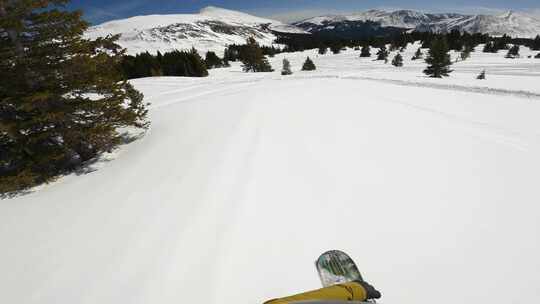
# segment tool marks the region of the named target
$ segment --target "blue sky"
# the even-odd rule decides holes
[[[464,1],[458,0],[439,2],[431,0],[400,1],[394,0],[72,0],[69,7],[83,10],[87,20],[95,24],[110,20],[124,18],[137,15],[177,13],[192,13],[197,12],[202,8],[210,5],[242,11],[264,17],[270,17],[284,21],[292,21],[317,15],[329,13],[342,13],[363,10],[372,8],[395,9],[416,9],[431,12],[491,13],[496,13],[512,9],[513,10],[538,13],[540,9],[540,0],[515,0],[511,1],[495,0],[474,0]]]

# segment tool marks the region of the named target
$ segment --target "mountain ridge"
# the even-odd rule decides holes
[[[103,36],[119,34],[118,44],[127,49],[128,54],[134,54],[147,51],[151,53],[171,51],[177,49],[189,49],[193,47],[203,52],[209,51],[222,52],[227,45],[234,44],[243,44],[248,37],[253,37],[262,45],[272,45],[276,37],[275,32],[310,34],[298,27],[273,20],[250,15],[246,13],[211,6],[203,8],[198,14],[177,14],[136,16],[124,19],[109,21],[89,28],[84,37],[92,39]]]
[[[369,21],[378,22],[383,27],[397,27],[411,30],[441,32],[448,32],[455,29],[472,33],[484,33],[496,36],[501,36],[505,34],[516,37],[526,38],[530,38],[534,37],[540,33],[540,17],[519,12],[511,11],[496,15],[476,14],[442,13],[425,13],[420,11],[410,10],[397,10],[391,11],[372,9],[366,11],[348,14],[334,14],[318,16],[291,23],[312,33],[320,31],[329,26],[334,26],[342,22],[351,21],[355,22],[360,21]]]
[[[120,34],[118,44],[127,49],[128,54],[147,52],[153,53],[170,51],[178,49],[189,49],[193,47],[202,52],[213,51],[221,56],[224,49],[230,44],[244,44],[247,38],[254,37],[260,45],[272,46],[279,33],[316,34],[328,37],[352,39],[368,35],[388,35],[411,30],[441,32],[448,32],[455,29],[472,33],[485,33],[496,36],[507,34],[514,37],[533,38],[540,33],[540,19],[526,14],[511,11],[497,15],[470,15],[454,13],[427,13],[411,10],[386,11],[374,9],[356,13],[340,15],[325,15],[310,18],[290,24],[255,16],[242,12],[211,6],[202,9],[196,14],[179,14],[138,16],[106,22],[89,28],[85,34],[87,38],[94,39],[101,36]]]

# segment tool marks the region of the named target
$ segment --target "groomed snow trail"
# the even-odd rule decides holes
[[[157,303],[254,303],[320,286],[313,262],[322,251],[336,248],[350,253],[365,276],[383,292],[383,303],[452,304],[463,298],[472,303],[534,303],[540,296],[540,211],[538,187],[540,176],[540,102],[517,97],[413,87],[355,79],[310,78],[286,79],[249,75],[243,80],[168,78],[140,79],[133,82],[152,103],[152,128],[144,138],[123,147],[114,161],[107,162],[91,174],[69,176],[28,195],[0,201],[0,303],[76,303],[80,304]]]

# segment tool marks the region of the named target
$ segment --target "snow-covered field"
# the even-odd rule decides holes
[[[358,52],[348,51],[338,55],[317,56],[315,51],[279,55],[271,60],[278,71],[284,55],[291,60],[295,74],[287,78],[275,73],[244,74],[237,65],[227,69],[212,70],[209,78],[147,78],[132,81],[151,103],[152,128],[145,137],[121,148],[111,161],[95,163],[95,172],[69,176],[26,195],[0,201],[0,303],[177,303],[260,303],[264,300],[321,286],[312,262],[326,249],[346,250],[357,262],[365,277],[383,292],[383,304],[502,303],[534,303],[540,296],[540,196],[537,188],[540,177],[540,59],[503,59],[504,54],[473,53],[471,60],[457,64],[451,78],[438,80],[422,77],[423,63],[408,61],[415,49],[410,46],[402,69],[358,57]],[[310,55],[319,69],[315,72],[297,72],[306,55]],[[474,79],[483,67],[487,70],[487,81]]]

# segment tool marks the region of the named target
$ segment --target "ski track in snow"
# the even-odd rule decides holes
[[[397,71],[377,62],[360,61],[355,52],[317,57],[314,51],[278,55],[270,61],[276,69],[285,56],[298,68],[307,55],[312,56],[319,69],[312,73],[296,71],[292,77],[281,77],[278,72],[257,74],[241,73],[238,63],[227,69],[212,70],[208,78],[161,77],[132,80],[133,85],[145,94],[145,100],[152,103],[149,111],[153,124],[145,137],[120,148],[115,160],[100,163],[97,170],[87,174],[66,176],[27,195],[0,201],[0,238],[5,244],[0,252],[0,303],[41,303],[254,303],[320,286],[313,262],[320,253],[332,248],[345,250],[355,259],[364,277],[384,292],[381,303],[453,304],[457,299],[448,296],[448,286],[459,286],[460,297],[475,303],[501,304],[515,301],[515,294],[526,304],[539,298],[540,222],[537,185],[540,174],[540,108],[538,87],[526,86],[538,79],[539,64],[532,64],[502,88],[510,63],[489,55],[475,54],[469,63],[456,64],[456,75],[439,81],[417,77],[423,67],[409,61],[410,67]],[[481,89],[465,70],[485,61],[495,66]]]
[[[435,110],[431,108],[419,106],[398,100],[399,99],[391,98],[380,97],[378,100],[402,105],[411,109],[439,116],[452,122],[459,127],[465,129],[467,133],[482,140],[490,140],[497,143],[506,145],[526,152],[529,149],[530,143],[524,139],[527,135],[515,130],[510,129],[492,124],[468,119],[457,115]],[[535,134],[532,141],[540,143],[540,135]]]
[[[443,90],[458,91],[486,94],[509,96],[513,96],[527,98],[540,99],[540,94],[528,91],[510,90],[501,89],[485,87],[465,86],[447,84],[443,84],[425,83],[409,81],[390,79],[385,79],[368,77],[354,76],[350,76],[348,77],[342,77],[345,79],[360,79],[364,80],[377,81],[399,85],[441,89]]]
[[[199,93],[194,93],[190,94],[182,98],[174,98],[172,101],[163,103],[163,102],[150,107],[153,109],[166,106],[180,102],[193,101],[194,99],[210,95],[222,95],[225,93],[233,94],[236,92],[241,92],[244,88],[249,86],[253,84],[253,82],[249,83],[232,84],[218,89],[206,89]],[[163,98],[166,95],[174,95],[187,90],[174,90],[169,93],[161,93],[160,95],[147,99],[152,105],[152,101]],[[200,90],[202,86],[196,86],[196,88]],[[195,88],[188,88],[189,92]]]

